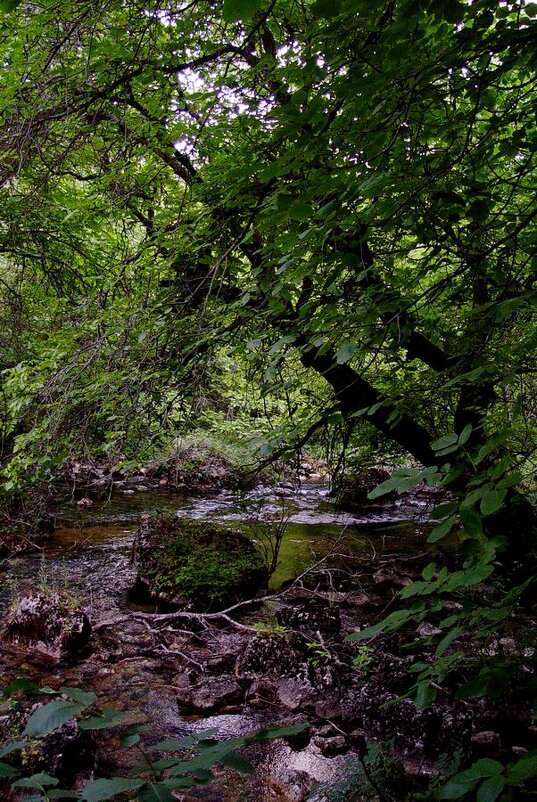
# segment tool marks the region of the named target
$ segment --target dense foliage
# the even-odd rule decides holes
[[[433,563],[403,595],[417,604],[393,614],[388,629],[424,619],[436,595],[474,586],[491,575],[498,558],[518,588],[490,605],[449,617],[438,653],[439,659],[464,627],[483,632],[505,618],[532,578],[536,515],[527,491],[535,464],[535,301],[536,7],[534,3],[451,0],[347,0],[234,0],[167,3],[114,0],[109,3],[59,0],[55,3],[3,2],[1,45],[3,65],[0,123],[0,288],[2,392],[2,487],[6,497],[55,472],[69,455],[90,455],[125,463],[165,446],[170,435],[187,432],[194,416],[240,417],[244,428],[265,416],[266,453],[293,440],[305,445],[323,427],[336,427],[342,445],[355,448],[368,438],[407,464],[379,490],[404,490],[420,480],[449,487],[453,498],[435,511],[434,542],[461,526],[461,568],[454,575]],[[435,694],[431,685],[455,667],[443,662],[420,673],[416,689],[423,704]]]
[[[15,438],[18,468],[62,458],[60,434],[75,430],[77,443],[121,454],[142,437],[152,439],[208,372],[220,369],[214,346],[230,346],[242,364],[263,365],[266,388],[302,389],[291,409],[300,428],[340,414],[353,427],[363,418],[425,465],[443,465],[447,453],[465,475],[510,441],[511,464],[525,466],[532,391],[534,217],[533,6],[484,3],[387,4],[383,11],[373,4],[224,3],[221,9],[202,2],[171,8],[130,3],[21,5],[3,19],[2,203],[3,313],[10,326],[3,339],[5,438]],[[333,392],[333,399],[301,377],[304,369],[322,374]],[[461,436],[465,438],[435,445],[439,435]],[[490,476],[488,490],[494,491],[502,476]],[[473,461],[455,451],[458,443]]]

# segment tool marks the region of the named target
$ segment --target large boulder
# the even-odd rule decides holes
[[[190,608],[198,610],[218,610],[244,599],[254,597],[268,583],[268,572],[261,554],[250,539],[236,530],[204,522],[162,518],[155,518],[145,521],[138,531],[135,540],[133,554],[138,571],[137,590],[157,601],[182,608]]]
[[[46,658],[56,661],[73,660],[82,654],[88,647],[91,635],[91,624],[85,612],[65,595],[57,592],[42,592],[21,597],[12,610],[6,616],[0,635],[1,639],[27,651],[29,657]]]

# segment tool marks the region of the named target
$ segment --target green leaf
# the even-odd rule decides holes
[[[12,784],[12,787],[23,788],[35,788],[41,790],[45,787],[54,786],[58,785],[59,780],[44,773],[37,773],[28,778],[22,778]]]
[[[506,783],[505,778],[500,776],[491,776],[479,787],[477,795],[477,802],[495,802],[502,792]]]
[[[431,562],[424,568],[422,572],[422,576],[425,581],[428,581],[432,579],[436,571],[436,562]]]
[[[458,511],[459,505],[455,502],[451,502],[447,503],[443,503],[436,506],[432,511],[430,516],[432,520],[441,522],[451,515],[452,515]]]
[[[119,739],[121,744],[126,748],[130,748],[140,742],[140,735],[136,734],[128,735],[122,734]]]
[[[23,735],[38,737],[42,737],[49,734],[83,711],[85,707],[67,701],[59,700],[55,700],[37,709],[30,717],[24,730]]]
[[[473,505],[467,505],[463,504],[460,508],[460,516],[465,532],[472,538],[479,538],[482,533],[482,523],[481,516],[477,511]]]
[[[223,11],[223,17],[225,21],[232,22],[240,20],[250,20],[262,4],[262,0],[224,0]]]
[[[126,729],[120,736],[119,740],[123,746],[128,748],[136,744],[140,741],[140,733],[147,731],[147,726],[143,724],[133,724]]]
[[[368,499],[373,500],[395,489],[394,484],[393,478],[389,478],[391,479],[386,480],[380,484],[368,493]]]
[[[474,789],[479,780],[459,779],[457,778],[461,775],[457,775],[448,781],[438,792],[438,798],[448,800],[459,799],[463,797],[468,793]]]
[[[470,772],[477,777],[489,777],[498,776],[502,774],[504,770],[504,766],[499,761],[489,758],[483,758],[474,763],[466,772]]]
[[[423,710],[430,706],[436,698],[437,694],[437,690],[430,685],[426,680],[417,684],[416,688],[415,703],[419,710]]]
[[[447,633],[441,640],[438,644],[434,654],[438,657],[441,657],[446,651],[454,640],[455,640],[461,635],[463,631],[463,627],[456,627]]]
[[[311,11],[314,16],[322,18],[331,18],[339,15],[342,3],[341,0],[315,0],[311,7]]]
[[[120,711],[109,710],[104,712],[101,716],[93,716],[79,721],[78,725],[80,730],[100,730],[116,726],[128,719],[128,714]]]
[[[56,789],[48,790],[48,795],[50,799],[79,799],[79,792],[71,790]]]
[[[177,796],[174,796],[172,789],[163,782],[159,783],[149,783],[139,792],[138,797],[139,802],[177,802]],[[187,780],[186,782],[177,787],[192,787],[192,782]]]
[[[9,696],[19,691],[23,691],[27,694],[36,694],[40,692],[39,686],[35,682],[22,678],[15,680],[6,686],[2,691],[2,695]]]
[[[476,222],[484,222],[488,218],[490,211],[490,205],[488,201],[484,199],[476,199],[470,206],[468,212],[469,216]]]
[[[125,792],[137,790],[146,784],[145,780],[139,779],[113,778],[111,779],[99,779],[91,782],[84,788],[80,797],[81,802],[103,802],[111,799]]]
[[[457,515],[451,515],[432,529],[427,539],[427,543],[434,543],[444,538],[453,528],[456,524],[458,519]]]
[[[456,445],[458,441],[458,436],[456,433],[452,433],[436,440],[431,443],[431,447],[436,451],[441,451],[449,447]]]
[[[502,669],[483,669],[479,674],[479,676],[459,687],[456,692],[456,698],[461,699],[484,696],[486,694],[494,698],[501,696],[505,689],[510,679],[509,673]]]
[[[346,640],[351,641],[361,640],[372,637],[378,633],[386,631],[390,632],[395,631],[412,619],[414,614],[407,610],[398,610],[390,614],[380,622],[374,625],[367,627],[360,631],[347,636]]]
[[[483,516],[487,516],[492,514],[502,508],[504,500],[506,495],[506,491],[499,491],[493,490],[487,492],[482,498],[480,504],[480,510]]]
[[[78,704],[88,707],[96,702],[98,698],[96,694],[92,692],[87,692],[79,688],[73,688],[65,686],[61,686],[60,692]]]
[[[4,757],[14,752],[25,748],[30,743],[27,741],[19,741],[17,742],[11,742],[0,748],[0,758]]]
[[[472,424],[467,424],[463,429],[461,433],[458,438],[459,445],[464,445],[468,440],[473,430]]]
[[[150,751],[171,751],[188,749],[196,745],[200,740],[194,736],[188,736],[178,739],[171,739],[159,742],[147,748]]]
[[[510,785],[517,785],[537,776],[537,754],[533,753],[522,758],[509,769],[508,774],[508,781]]]
[[[261,730],[243,739],[245,745],[270,740],[292,736],[302,733],[309,726],[306,724],[297,724],[293,725],[272,727]]]
[[[22,0],[0,0],[0,12],[10,12],[14,10],[21,4]]]
[[[8,764],[4,763],[5,762],[0,761],[0,778],[4,778],[11,777],[15,776],[19,774],[18,770]]]
[[[343,364],[349,361],[358,348],[358,344],[350,342],[344,344],[337,350],[336,358],[337,364]]]
[[[230,768],[232,768],[242,773],[249,774],[254,773],[255,769],[251,762],[238,753],[236,751],[222,757],[222,764]]]

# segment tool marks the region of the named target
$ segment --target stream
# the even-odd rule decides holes
[[[322,484],[305,484],[297,489],[259,487],[246,494],[228,492],[182,495],[151,489],[140,483],[125,493],[117,490],[108,501],[95,500],[86,506],[77,505],[74,499],[58,506],[55,514],[57,530],[42,552],[16,556],[0,564],[0,612],[4,612],[12,599],[26,590],[57,589],[68,593],[84,606],[93,624],[125,616],[132,610],[154,611],[130,600],[129,592],[137,574],[131,562],[132,541],[142,515],[164,512],[188,519],[206,520],[238,527],[254,538],[265,527],[286,524],[277,570],[270,581],[273,589],[302,573],[331,549],[343,544],[357,553],[418,553],[426,540],[428,501],[416,498],[382,509],[354,513],[338,510]],[[22,661],[19,655],[3,654],[2,663],[7,676],[26,674],[53,688],[68,685],[97,691],[99,699],[133,713],[133,721],[149,721],[149,737],[155,740],[214,729],[218,737],[240,736],[275,722],[253,711],[225,713],[204,718],[181,716],[176,703],[176,658],[169,654],[155,655],[151,650],[151,637],[142,621],[132,619],[108,633],[106,659],[98,648],[76,666],[58,666],[45,670]],[[263,783],[263,768],[306,771],[317,781],[329,781],[344,757],[326,758],[311,746],[296,752],[284,743],[274,742],[257,760],[260,770],[247,784],[241,797],[228,778],[219,785],[180,798],[214,800],[268,800]],[[110,737],[101,771],[128,769],[133,759],[128,755],[112,754],[115,748]],[[265,614],[250,612],[249,623]],[[121,641],[116,652],[112,639]]]

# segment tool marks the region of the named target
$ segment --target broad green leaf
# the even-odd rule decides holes
[[[87,692],[79,688],[73,688],[65,686],[61,686],[60,692],[78,704],[88,707],[96,702],[98,698],[96,694],[92,692]]]
[[[150,751],[171,751],[188,749],[199,743],[199,739],[194,736],[186,736],[179,739],[171,739],[159,742],[147,748]]]
[[[302,733],[309,726],[306,724],[294,724],[296,725],[278,726],[264,729],[244,738],[244,745],[280,738],[284,738]]]
[[[119,739],[123,747],[129,748],[135,745],[140,742],[140,734],[134,734],[128,735],[122,734]]]
[[[19,774],[19,771],[10,765],[0,761],[0,778],[4,778],[16,776]]]
[[[222,764],[227,767],[232,768],[242,773],[249,774],[254,773],[255,769],[251,762],[238,753],[236,751],[222,757]]]
[[[380,484],[368,493],[368,499],[373,500],[394,490],[395,488],[394,482],[392,478],[386,480]]]
[[[458,519],[457,515],[451,515],[432,529],[427,539],[428,543],[435,543],[442,539],[449,534],[456,524]]]
[[[25,748],[30,743],[27,741],[20,741],[16,742],[7,743],[4,747],[0,747],[0,758],[4,757],[14,752]]]
[[[477,794],[477,802],[495,802],[502,792],[506,784],[505,778],[500,776],[491,776],[482,783],[479,788]]]
[[[504,770],[504,766],[499,761],[489,758],[482,758],[474,763],[467,771],[474,774],[477,777],[489,777],[498,776],[502,774]]]
[[[262,4],[262,0],[224,0],[223,9],[223,16],[226,21],[231,22],[239,20],[250,20]]]
[[[464,631],[462,627],[456,627],[447,633],[441,640],[438,644],[435,651],[435,655],[439,657],[443,656],[453,641],[457,639],[462,633]]]
[[[423,710],[429,707],[434,701],[437,695],[437,690],[430,685],[428,681],[423,681],[417,684],[415,699],[416,708]]]
[[[492,514],[502,508],[504,500],[506,495],[506,491],[498,491],[494,490],[486,493],[482,498],[480,504],[480,510],[483,516],[487,516]]]
[[[41,790],[46,787],[55,786],[59,784],[59,780],[44,773],[38,773],[26,778],[22,778],[13,783],[11,787],[22,788],[35,788]]]
[[[445,800],[451,800],[460,799],[473,790],[477,784],[479,780],[458,780],[458,775],[448,781],[438,792],[438,799]]]
[[[120,711],[109,710],[104,712],[102,716],[93,716],[79,721],[78,725],[81,730],[100,730],[116,726],[128,719],[128,714]]]
[[[467,424],[463,429],[461,433],[458,437],[458,441],[459,445],[463,445],[467,442],[471,435],[473,428],[471,424]]]
[[[35,682],[22,678],[13,681],[6,686],[2,691],[2,695],[9,696],[19,691],[22,691],[28,694],[36,694],[40,692],[40,688]]]
[[[91,782],[84,788],[80,797],[81,802],[104,802],[126,792],[141,789],[147,782],[141,779],[113,778],[111,779],[99,779]]]
[[[22,2],[22,0],[0,0],[0,12],[10,12],[16,9]]]
[[[482,521],[481,516],[477,511],[473,505],[467,505],[463,504],[460,508],[460,516],[465,532],[472,538],[477,538],[481,536],[482,532]]]
[[[311,12],[314,16],[322,18],[330,18],[339,15],[342,3],[341,0],[316,0],[311,6]]]
[[[440,438],[436,440],[431,443],[431,447],[436,451],[441,451],[449,447],[456,445],[458,441],[458,436],[455,432]]]
[[[55,700],[37,709],[30,717],[22,735],[38,737],[42,737],[49,734],[83,711],[84,707],[71,702],[60,700]]]
[[[446,518],[458,511],[459,505],[455,502],[451,502],[447,503],[443,503],[436,506],[432,511],[430,516],[432,520],[437,521],[442,521]]]
[[[508,781],[510,785],[517,785],[537,776],[537,753],[533,753],[522,758],[509,769],[508,774]]]
[[[138,798],[139,802],[177,802],[177,796],[174,795],[172,789],[170,788],[162,782],[160,783],[148,783],[138,794]],[[177,787],[188,787],[193,784],[187,781],[184,785]]]
[[[433,577],[436,571],[436,563],[431,562],[424,568],[422,572],[422,576],[425,581],[430,581]]]
[[[346,640],[353,641],[370,638],[381,632],[388,631],[395,631],[408,622],[413,619],[413,614],[407,610],[399,610],[390,614],[380,622],[374,625],[367,627],[360,631],[347,636]]]
[[[339,348],[337,352],[336,357],[337,364],[343,364],[349,361],[358,348],[358,344],[350,342],[344,344]]]

